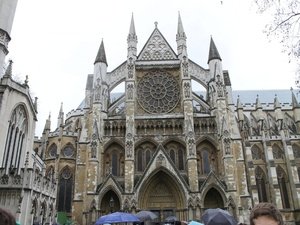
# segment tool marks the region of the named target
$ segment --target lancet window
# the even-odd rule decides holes
[[[18,105],[14,110],[9,121],[8,130],[6,136],[6,140],[4,152],[4,158],[2,166],[3,167],[12,169],[17,168],[20,166],[21,156],[21,152],[25,152],[26,142],[26,137],[28,130],[28,120],[27,116],[26,111],[23,105]]]

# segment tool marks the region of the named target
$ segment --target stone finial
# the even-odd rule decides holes
[[[12,77],[12,64],[13,62],[10,58],[9,63],[7,67],[5,72],[4,77]]]

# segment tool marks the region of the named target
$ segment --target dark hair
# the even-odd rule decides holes
[[[283,220],[282,216],[280,212],[274,204],[265,202],[264,202],[257,204],[252,210],[250,216],[250,225],[255,225],[254,220],[261,216],[267,216],[278,222],[278,225],[283,225]]]
[[[14,216],[8,211],[6,209],[0,208],[0,224],[3,225],[16,225],[16,221]]]

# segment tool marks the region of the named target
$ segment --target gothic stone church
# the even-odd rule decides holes
[[[264,201],[274,202],[281,211],[287,224],[296,224],[300,219],[300,106],[293,91],[289,92],[288,103],[281,103],[279,96],[273,94],[271,103],[262,102],[259,96],[251,103],[243,104],[242,95],[235,98],[228,71],[223,70],[221,57],[214,42],[211,37],[208,55],[208,68],[206,69],[189,59],[184,28],[179,14],[176,38],[177,48],[176,53],[171,47],[156,24],[153,31],[141,51],[137,53],[137,38],[133,16],[129,27],[127,59],[111,72],[107,71],[107,62],[103,40],[94,61],[94,73],[87,76],[85,97],[77,109],[68,113],[65,119],[62,106],[59,114],[57,128],[52,132],[50,117],[46,122],[42,137],[34,141],[34,150],[43,160],[46,166],[45,175],[56,176],[57,182],[56,211],[65,213],[79,224],[93,224],[99,216],[115,211],[136,212],[140,210],[151,210],[159,216],[157,222],[163,221],[169,216],[174,215],[180,220],[199,219],[206,208],[224,208],[234,215],[239,222],[249,223],[249,213],[254,204]],[[116,94],[111,92],[122,82],[125,88],[124,93]],[[202,87],[201,91],[193,89],[195,83]],[[38,218],[40,208],[37,208],[36,214]]]

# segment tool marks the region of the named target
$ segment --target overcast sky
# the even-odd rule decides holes
[[[233,90],[258,89],[288,89],[295,86],[295,66],[289,63],[286,55],[281,52],[281,48],[277,41],[269,42],[262,30],[267,20],[266,16],[258,15],[252,0],[185,0],[153,0],[149,1],[135,0],[117,0],[113,1],[89,0],[25,0],[18,3],[9,46],[9,53],[6,60],[10,59],[14,60],[13,73],[17,79],[24,81],[27,74],[29,78],[29,84],[33,98],[38,96],[38,118],[36,135],[40,136],[47,117],[51,112],[52,124],[52,130],[56,128],[58,112],[62,101],[65,114],[71,110],[76,108],[84,98],[87,75],[93,73],[93,65],[98,49],[103,38],[108,66],[108,71],[111,71],[127,59],[127,38],[132,13],[133,13],[138,42],[138,54],[155,28],[154,22],[158,21],[158,28],[176,53],[176,36],[179,11],[187,38],[188,54],[189,58],[206,69],[210,36],[212,36],[221,56],[224,70],[229,70]]]

